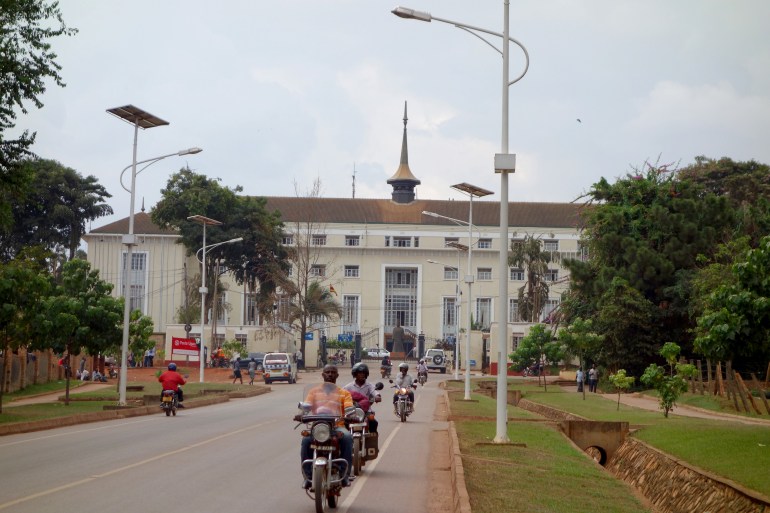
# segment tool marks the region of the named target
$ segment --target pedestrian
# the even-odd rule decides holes
[[[149,367],[153,367],[154,363],[154,358],[156,353],[156,349],[154,345],[153,347],[150,348],[148,356],[149,356]]]
[[[86,363],[86,359],[84,355],[81,359],[79,366],[79,374],[82,374],[85,369]]]
[[[303,355],[300,349],[298,348],[295,354],[295,358],[298,370],[300,369],[304,369],[304,366]]]
[[[149,349],[148,349],[144,352],[144,356],[142,366],[144,367],[148,367],[149,365]]]
[[[234,377],[233,384],[235,384],[236,380],[240,380],[240,384],[243,384],[242,376],[240,366],[240,357],[237,357],[234,362],[233,365],[233,369]]]
[[[253,385],[256,373],[256,362],[254,358],[252,357],[249,362],[248,367],[248,371],[250,378],[250,385]]]
[[[596,393],[597,389],[598,372],[595,367],[593,364],[588,372],[589,392]]]
[[[582,368],[578,368],[576,375],[577,391],[578,392],[583,392],[584,374],[582,370]]]

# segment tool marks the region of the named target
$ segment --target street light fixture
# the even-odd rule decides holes
[[[501,33],[433,16],[429,13],[397,6],[392,12],[399,17],[429,22],[435,20],[453,25],[479,38],[501,54],[503,59],[502,88],[502,118],[501,153],[494,156],[494,171],[501,174],[500,221],[500,251],[499,262],[501,273],[507,268],[508,228],[508,174],[515,172],[515,154],[508,154],[509,106],[509,87],[523,78],[529,68],[529,55],[523,44],[509,36],[509,0],[504,0],[504,29]],[[496,429],[495,443],[505,443],[509,441],[507,433],[507,394],[502,392],[507,389],[507,311],[508,294],[507,279],[499,279],[499,295],[498,314],[500,326],[498,337],[498,363]],[[525,66],[521,74],[509,82],[509,42],[513,42],[523,51],[525,58]],[[493,35],[502,39],[502,51],[481,36],[477,32]]]
[[[455,306],[455,340],[453,345],[454,357],[454,379],[459,381],[459,356],[458,345],[460,340],[459,325],[461,303],[460,278],[460,252],[458,252],[457,257],[458,261],[457,266],[452,266],[439,261],[428,259],[427,262],[433,264],[442,265],[446,268],[455,269],[457,274],[456,283]]]
[[[121,370],[119,376],[119,395],[118,406],[126,406],[127,370],[127,360],[130,331],[130,313],[131,309],[130,292],[130,269],[132,265],[133,247],[136,243],[136,238],[134,234],[134,217],[136,190],[136,175],[147,167],[167,157],[198,153],[203,150],[199,148],[193,148],[137,162],[137,152],[138,130],[168,125],[169,123],[155,116],[132,105],[107,109],[107,112],[133,125],[134,129],[133,154],[132,164],[123,169],[120,178],[121,185],[130,195],[130,205],[128,233],[122,237],[122,243],[127,246],[126,258],[123,264],[123,289],[124,305],[123,328],[121,350]],[[130,190],[123,183],[123,175],[130,167],[132,170]],[[147,166],[137,173],[136,166],[147,162]]]

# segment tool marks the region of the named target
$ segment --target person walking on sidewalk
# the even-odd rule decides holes
[[[248,365],[248,372],[250,377],[250,381],[249,384],[253,386],[254,382],[256,371],[256,362],[254,358],[251,358]]]
[[[242,376],[240,366],[240,357],[238,357],[234,360],[233,365],[233,371],[234,377],[233,383],[234,385],[237,380],[240,380],[240,384],[243,384]]]
[[[596,393],[597,390],[598,372],[595,367],[593,364],[588,372],[589,392]]]

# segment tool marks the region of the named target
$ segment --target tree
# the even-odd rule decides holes
[[[696,371],[695,367],[691,364],[676,363],[681,348],[673,342],[667,342],[661,348],[660,355],[664,357],[670,367],[667,374],[664,368],[654,363],[649,365],[640,379],[642,383],[655,389],[659,395],[660,406],[664,413],[664,417],[668,418],[668,414],[673,408],[676,401],[682,393],[686,392],[688,387],[687,379],[692,377]]]
[[[110,195],[94,176],[83,177],[76,171],[52,160],[27,159],[18,164],[32,180],[24,198],[12,207],[13,225],[7,234],[0,234],[0,245],[3,249],[2,258],[7,260],[16,256],[23,248],[35,245],[40,246],[54,254],[66,254],[69,261],[75,257],[81,238],[86,232],[87,222],[112,213],[112,208],[104,202]]]
[[[509,266],[523,269],[525,274],[525,282],[518,292],[518,300],[519,310],[522,320],[529,322],[537,322],[548,298],[549,288],[546,278],[549,264],[557,253],[548,252],[544,250],[540,239],[527,234],[523,240],[514,240],[511,244],[511,252],[508,259]]]
[[[144,355],[145,352],[155,346],[155,342],[150,338],[154,330],[154,324],[151,317],[142,314],[141,310],[135,310],[130,313],[129,336],[129,350],[135,355]]]
[[[589,360],[596,361],[599,354],[604,337],[594,332],[593,321],[590,319],[583,319],[578,317],[572,320],[571,324],[558,332],[558,339],[564,345],[566,354],[577,357],[579,361],[580,368],[585,370],[587,361]],[[585,387],[583,387],[583,398],[585,401]]]
[[[26,102],[32,102],[38,109],[43,106],[40,98],[45,91],[49,79],[61,88],[65,85],[59,73],[62,68],[56,62],[57,55],[51,50],[50,38],[74,35],[78,31],[65,26],[57,2],[50,4],[42,0],[0,0],[0,197],[7,199],[27,180],[13,164],[24,158],[32,155],[29,149],[34,142],[35,134],[26,130],[16,139],[6,139],[5,132],[15,127],[16,108],[27,114]],[[0,200],[0,227],[7,227],[11,218],[9,208],[11,204]]]
[[[285,249],[281,245],[282,227],[278,213],[268,213],[265,209],[265,198],[239,197],[242,187],[238,186],[232,189],[220,185],[218,179],[210,179],[189,169],[183,169],[171,176],[162,192],[164,198],[152,209],[151,218],[158,226],[179,229],[182,242],[190,255],[195,254],[202,246],[202,230],[200,224],[186,220],[191,215],[201,215],[221,221],[223,225],[207,229],[207,247],[238,237],[244,238],[242,242],[222,245],[207,252],[206,263],[209,290],[215,290],[218,276],[230,271],[238,284],[248,283],[249,293],[257,293],[261,299],[261,312],[265,317],[272,309],[272,296],[288,268]],[[206,313],[215,303],[216,299],[212,293],[207,296]]]
[[[710,358],[721,360],[732,360],[739,355],[761,365],[770,357],[770,237],[764,237],[756,249],[748,250],[740,260],[732,266],[733,282],[721,285],[709,297],[703,314],[698,320],[697,336],[695,340],[695,349]]]
[[[301,350],[304,358],[304,334],[307,333],[309,325],[313,322],[323,319],[330,319],[339,318],[343,312],[342,306],[335,300],[329,289],[324,287],[317,281],[311,281],[308,286],[307,289],[297,294],[289,309],[289,320],[297,325],[302,337],[302,341]]]
[[[49,289],[49,279],[33,262],[20,260],[16,260],[11,262],[0,265],[0,333],[2,337],[0,344],[5,360],[3,376],[0,376],[0,414],[2,410],[2,395],[8,386],[11,374],[10,361],[10,354],[21,347],[29,344],[38,329],[42,302]]]
[[[563,359],[565,355],[564,348],[560,342],[554,339],[553,334],[550,328],[546,328],[543,324],[535,324],[530,330],[528,334],[520,341],[516,350],[508,356],[513,362],[514,368],[521,369],[536,362],[543,369],[550,363],[557,362]],[[544,388],[547,392],[547,383],[543,375]],[[538,377],[538,384],[540,381],[540,374]]]
[[[630,388],[633,384],[636,379],[632,376],[627,376],[625,369],[620,369],[615,373],[611,373],[609,376],[609,380],[615,388],[618,394],[617,410],[619,411],[621,393]]]
[[[123,310],[122,301],[111,296],[112,285],[100,279],[98,271],[92,271],[88,262],[80,260],[72,260],[64,264],[61,282],[56,285],[52,295],[43,301],[44,315],[41,325],[45,332],[45,344],[56,352],[64,354],[66,358],[80,353],[81,348],[85,348],[89,354],[97,354],[120,343],[122,337],[121,322]],[[69,404],[70,373],[66,373],[65,405]]]

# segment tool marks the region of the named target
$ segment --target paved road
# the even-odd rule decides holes
[[[0,511],[19,513],[75,511],[79,513],[181,510],[187,513],[222,511],[314,511],[313,503],[300,488],[299,461],[299,436],[291,419],[302,396],[303,384],[320,380],[318,373],[303,373],[298,385],[275,384],[271,393],[212,406],[182,410],[175,418],[155,415],[0,437]],[[428,500],[427,485],[431,432],[446,427],[446,423],[432,420],[438,393],[438,375],[431,375],[431,381],[417,392],[416,412],[406,424],[399,423],[385,402],[377,407],[380,421],[380,457],[365,466],[363,475],[344,491],[337,512],[373,513],[397,511],[426,512]]]

